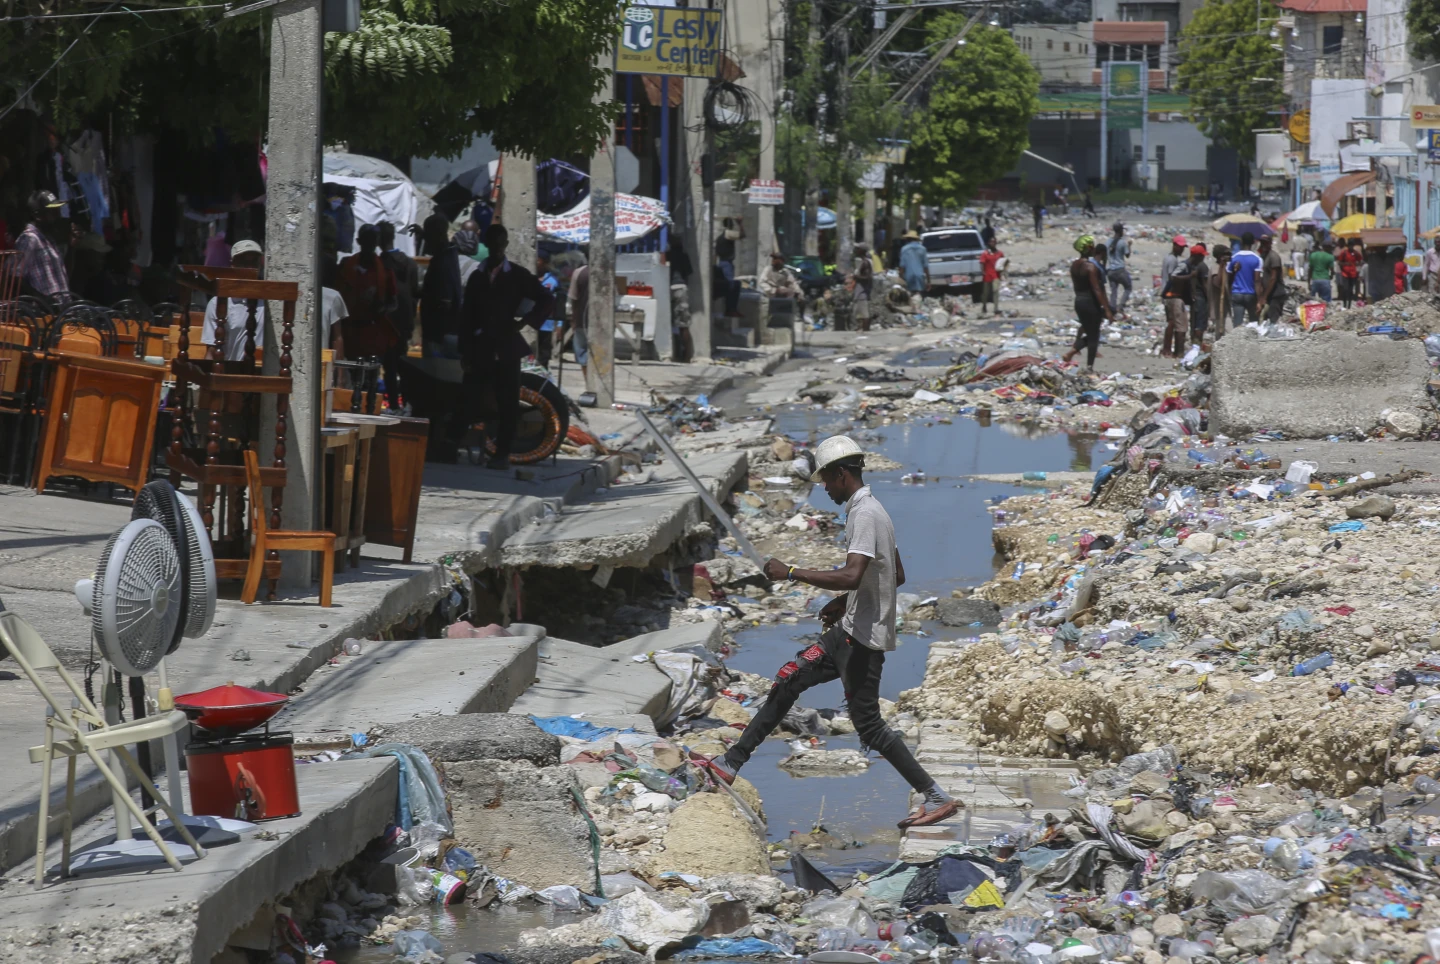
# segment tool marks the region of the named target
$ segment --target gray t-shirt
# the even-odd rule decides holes
[[[892,521],[868,486],[863,486],[846,504],[847,553],[858,553],[872,557],[858,589],[848,594],[846,611],[841,623],[842,629],[859,643],[875,650],[890,651],[896,649],[896,546]]]
[[[1126,268],[1126,260],[1130,253],[1130,245],[1127,239],[1122,236],[1111,240],[1108,250],[1108,260],[1107,267],[1108,271],[1114,271]]]

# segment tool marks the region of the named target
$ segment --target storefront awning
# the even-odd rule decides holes
[[[1343,175],[1324,188],[1320,201],[1321,207],[1329,218],[1333,219],[1336,206],[1341,198],[1353,190],[1374,180],[1377,175],[1372,171],[1365,171]]]

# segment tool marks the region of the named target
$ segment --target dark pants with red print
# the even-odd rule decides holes
[[[767,699],[736,743],[727,750],[724,762],[738,770],[759,745],[779,724],[806,689],[838,679],[842,681],[849,714],[863,745],[880,753],[915,789],[923,792],[933,785],[933,779],[916,760],[901,736],[884,724],[879,707],[879,688],[885,653],[856,642],[837,625],[824,633],[818,642],[799,652],[795,659],[781,667]]]

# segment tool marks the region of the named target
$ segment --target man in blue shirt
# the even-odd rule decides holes
[[[899,251],[899,265],[907,289],[913,293],[925,294],[928,289],[930,281],[928,262],[928,252],[914,231],[909,231],[901,239],[907,242]]]
[[[1231,284],[1232,326],[1236,330],[1250,320],[1258,320],[1257,295],[1257,280],[1263,273],[1263,259],[1251,249],[1256,241],[1252,233],[1245,232],[1240,239],[1240,249],[1233,254],[1227,268]]]

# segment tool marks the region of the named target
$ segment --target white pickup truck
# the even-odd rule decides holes
[[[927,250],[931,292],[948,292],[978,295],[981,284],[981,266],[978,258],[985,249],[978,230],[963,228],[944,228],[924,232],[919,240]]]

